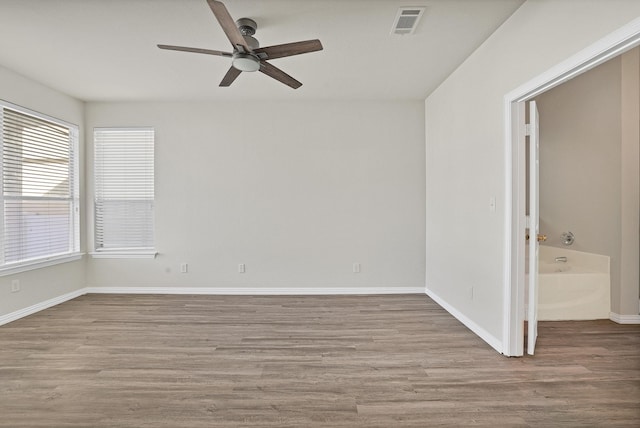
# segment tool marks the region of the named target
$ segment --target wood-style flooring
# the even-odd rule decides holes
[[[498,354],[425,295],[345,296],[253,296],[86,295],[0,327],[0,427],[393,427],[480,426],[583,427],[640,426],[640,327],[604,321],[540,323],[538,351],[534,357],[508,358]]]

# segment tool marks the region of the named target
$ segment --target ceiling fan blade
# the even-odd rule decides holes
[[[214,50],[198,48],[186,47],[181,46],[165,45],[159,44],[157,48],[168,50],[180,51],[196,53],[212,55],[227,57],[231,57],[232,55],[231,53]]]
[[[241,73],[241,71],[231,66],[230,68],[222,80],[219,85],[221,87],[226,87],[230,86],[233,82]]]
[[[239,45],[243,47],[247,52],[252,52],[236,25],[235,22],[222,2],[214,0],[207,0],[208,3],[217,20],[230,41],[234,49]]]
[[[260,69],[259,71],[277,80],[294,89],[298,89],[303,84],[292,77],[276,67],[270,64],[263,60],[260,63]]]
[[[312,52],[324,49],[321,43],[317,38],[313,40],[309,40],[265,47],[262,47],[254,50],[254,53],[259,55],[263,53],[267,55],[266,59],[272,59],[290,56]]]

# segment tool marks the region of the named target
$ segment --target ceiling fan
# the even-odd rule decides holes
[[[234,51],[228,52],[214,50],[161,44],[156,45],[161,49],[180,51],[227,57],[232,58],[232,65],[220,83],[220,87],[228,87],[243,72],[252,72],[259,71],[295,89],[299,88],[303,84],[283,71],[267,62],[268,60],[322,50],[322,43],[317,39],[283,44],[266,47],[259,47],[259,43],[253,36],[257,28],[256,22],[248,18],[242,18],[234,22],[223,2],[212,0],[207,0],[209,6],[232,45]]]

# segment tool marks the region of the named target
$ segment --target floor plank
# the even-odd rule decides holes
[[[165,295],[87,295],[0,327],[0,427],[290,427],[561,426],[640,426],[640,325],[618,325],[609,321],[540,322],[537,353],[534,357],[508,358],[501,356],[424,295],[377,296],[187,296]]]

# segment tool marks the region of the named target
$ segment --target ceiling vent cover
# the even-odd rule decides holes
[[[391,34],[404,35],[413,34],[421,17],[425,11],[425,7],[404,7],[399,9],[396,16],[392,27]]]

